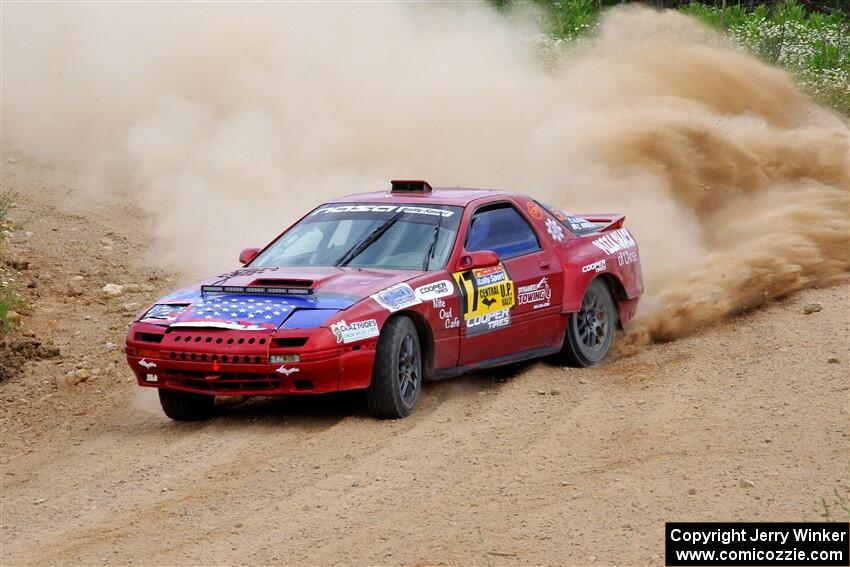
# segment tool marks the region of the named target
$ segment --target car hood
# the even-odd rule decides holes
[[[292,328],[314,328],[319,326],[336,312],[347,308],[377,292],[422,274],[424,272],[405,270],[374,270],[342,267],[338,268],[258,268],[246,267],[200,281],[161,299],[139,319],[146,322],[175,327],[219,328],[249,330],[273,330],[282,326]],[[252,292],[252,288],[286,289],[285,293],[264,294]]]

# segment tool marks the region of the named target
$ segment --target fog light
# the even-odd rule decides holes
[[[155,358],[160,358],[160,351],[151,349],[136,349],[136,356],[142,357]]]
[[[300,355],[296,354],[284,354],[282,355],[271,355],[269,358],[270,363],[273,364],[292,363],[300,361]]]

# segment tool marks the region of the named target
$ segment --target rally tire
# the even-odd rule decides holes
[[[569,315],[563,347],[558,357],[560,363],[568,366],[579,367],[589,367],[601,364],[608,357],[616,327],[616,308],[610,292],[603,280],[595,279],[586,290],[579,312]]]
[[[176,421],[200,421],[212,418],[215,410],[215,397],[210,395],[199,394],[169,390],[165,389],[159,389],[159,395],[161,406],[165,414],[170,418]]]
[[[411,414],[414,408],[422,386],[422,354],[415,326],[408,317],[398,316],[391,319],[385,324],[378,341],[371,383],[366,392],[366,399],[370,413],[377,418],[386,419],[396,419],[405,417]]]

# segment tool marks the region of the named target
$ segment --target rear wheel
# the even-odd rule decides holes
[[[608,355],[613,339],[616,323],[615,305],[608,288],[602,280],[596,279],[589,286],[583,298],[579,312],[570,315],[563,347],[559,355],[560,363],[576,367],[588,367],[600,364]]]
[[[214,407],[215,397],[210,395],[199,394],[169,390],[165,389],[159,389],[159,395],[161,406],[165,414],[170,418],[177,421],[199,421],[211,418],[214,414]]]
[[[387,322],[382,331],[378,342],[372,379],[369,387],[365,393],[370,412],[377,418],[392,419],[406,417],[413,411],[422,386],[422,359],[419,339],[413,322],[406,317],[394,317]]]

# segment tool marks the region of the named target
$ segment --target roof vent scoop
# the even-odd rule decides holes
[[[421,180],[392,180],[391,183],[392,188],[391,193],[428,193],[432,192],[432,187],[427,181]]]

